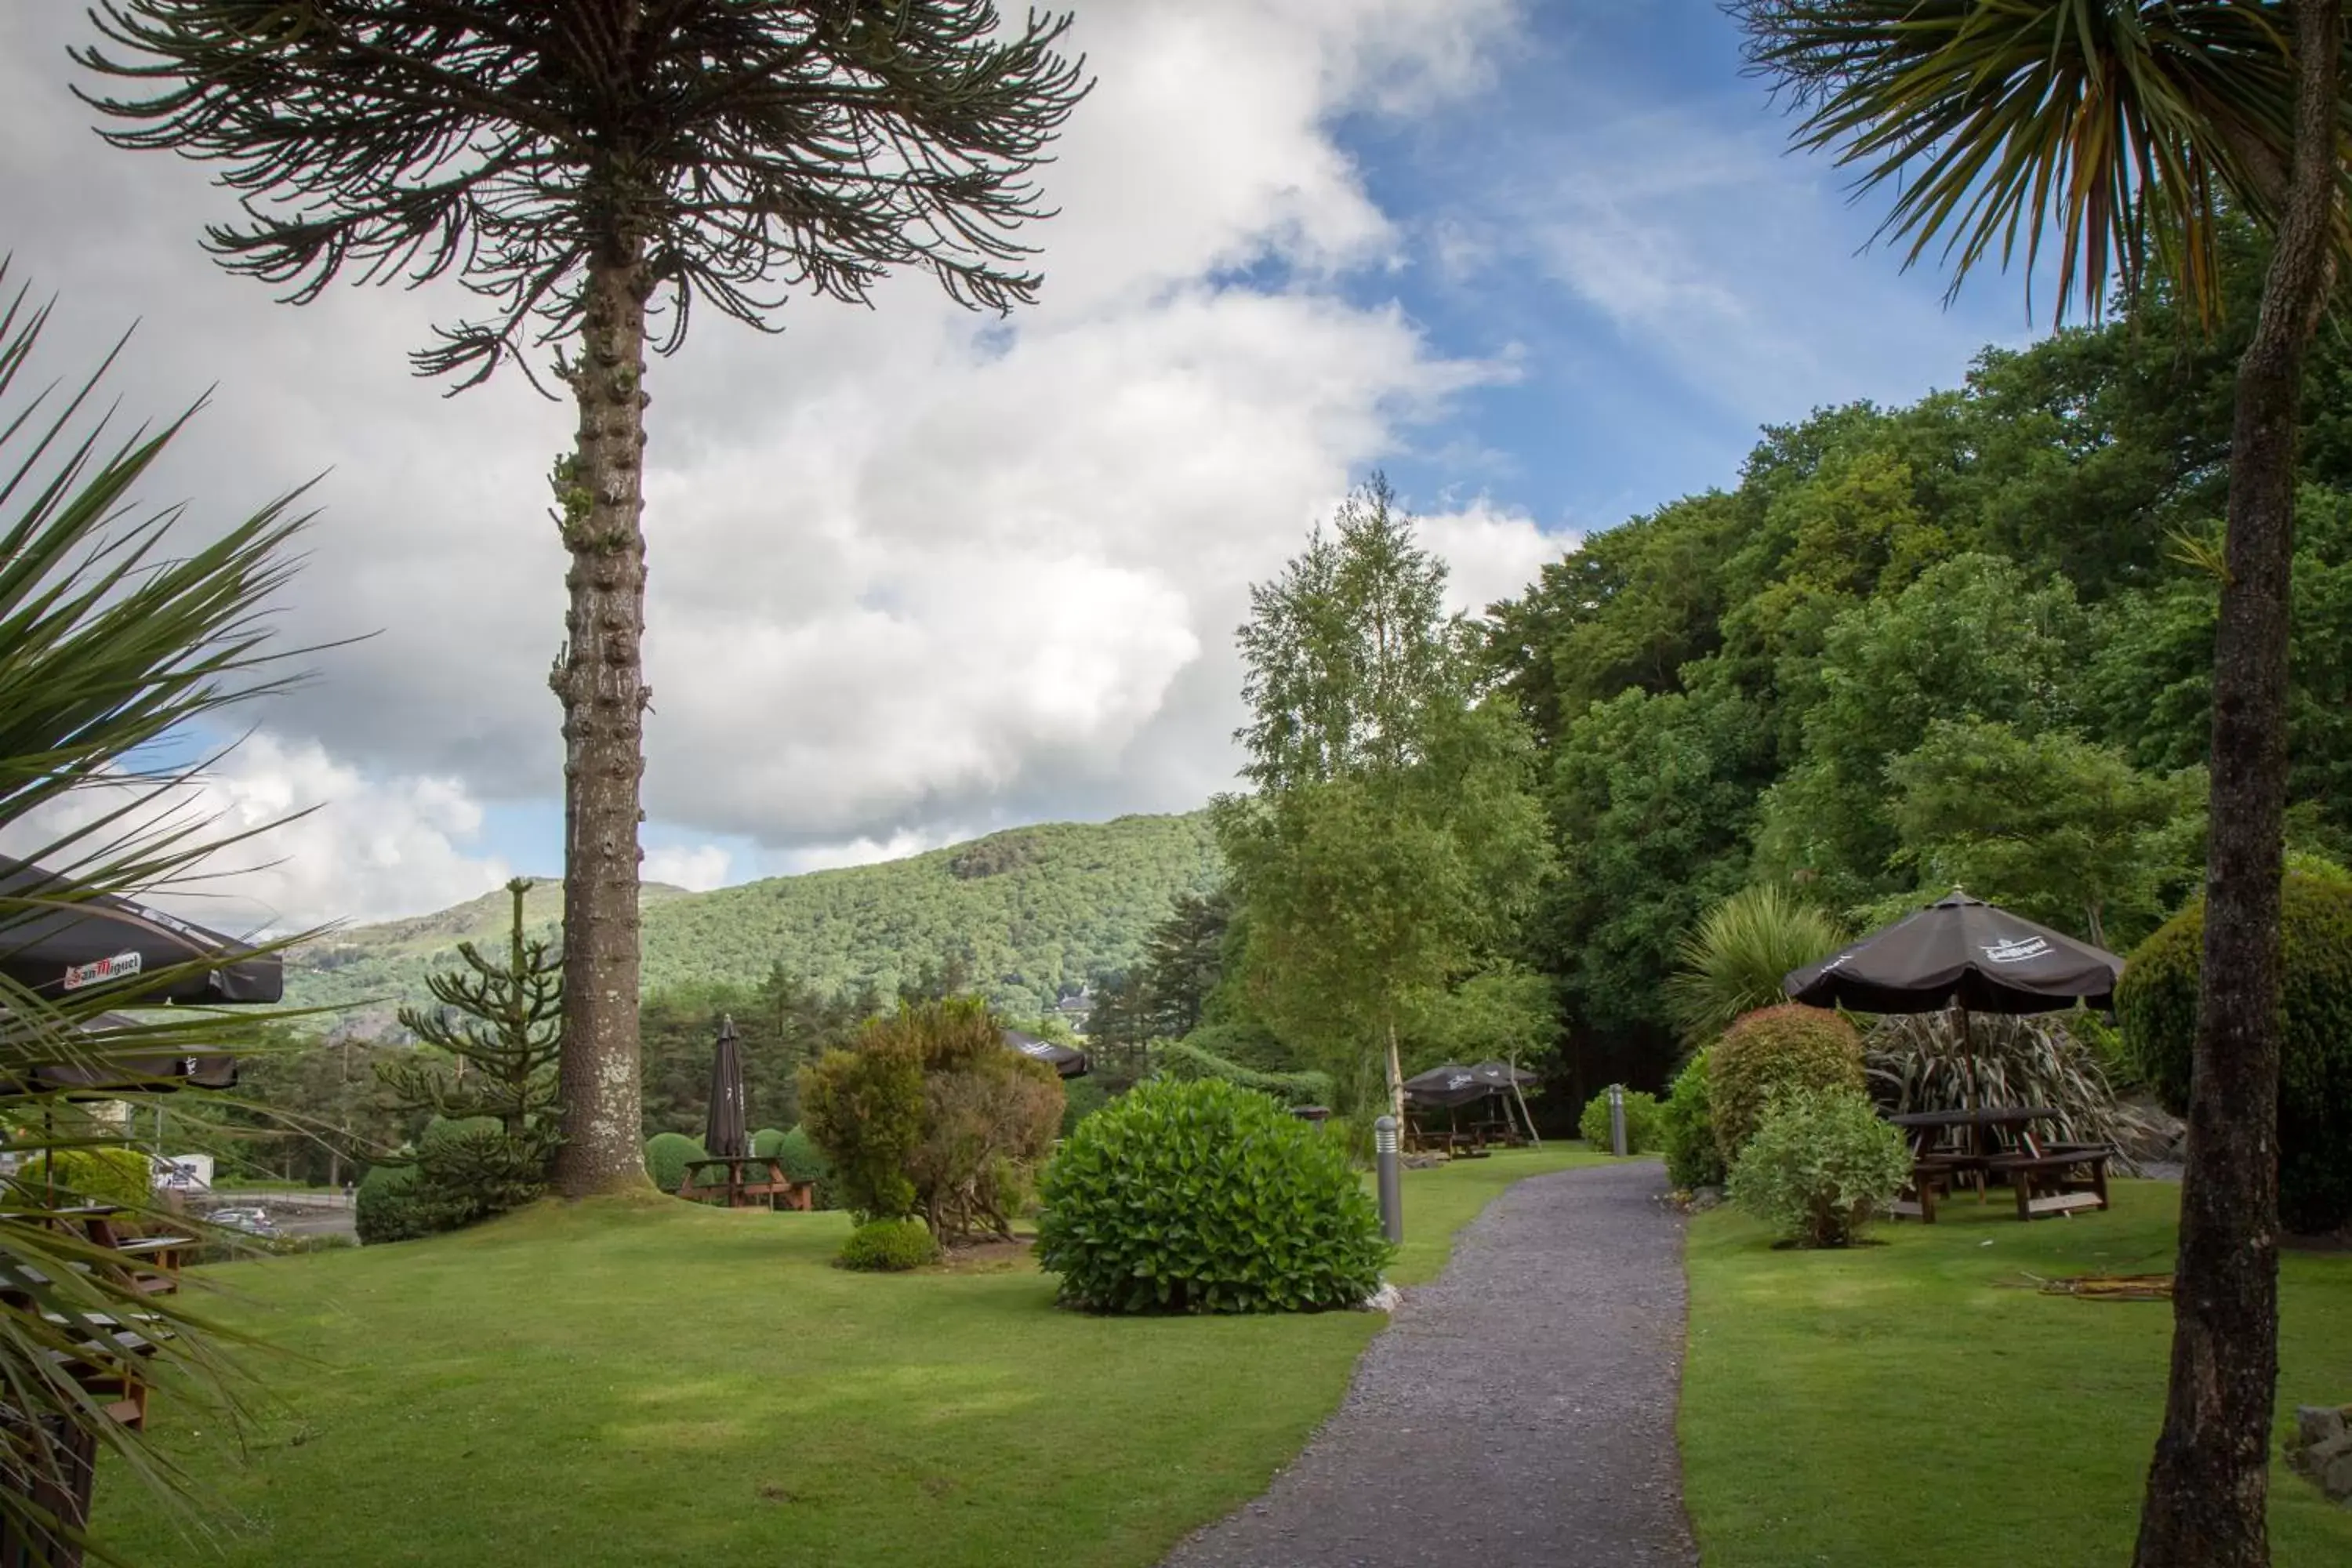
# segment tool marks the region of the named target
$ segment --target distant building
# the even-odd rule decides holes
[[[1059,997],[1052,1013],[1076,1033],[1081,1035],[1087,1033],[1087,1025],[1097,1004],[1083,984],[1076,993]]]

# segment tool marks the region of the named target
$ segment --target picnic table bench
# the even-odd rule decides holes
[[[711,1156],[688,1161],[677,1195],[693,1201],[714,1201],[729,1208],[757,1207],[810,1212],[814,1209],[814,1184],[791,1178],[777,1157],[746,1156]],[[705,1177],[705,1171],[718,1172],[716,1176]]]
[[[1907,1134],[1914,1154],[1913,1178],[1907,1192],[1889,1205],[1890,1213],[1934,1224],[1938,1194],[1948,1194],[1961,1179],[1973,1181],[1981,1202],[1992,1179],[2004,1179],[2016,1194],[2020,1220],[2109,1206],[2105,1169],[2114,1151],[2100,1145],[2043,1142],[2032,1131],[2034,1122],[2058,1120],[2061,1113],[2048,1107],[1987,1107],[1969,1110],[1904,1113],[1886,1119]]]

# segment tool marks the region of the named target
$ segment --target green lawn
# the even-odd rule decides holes
[[[2009,1204],[1952,1203],[1933,1227],[1883,1226],[1873,1234],[1887,1244],[1836,1253],[1773,1250],[1756,1224],[1726,1210],[1697,1216],[1689,1230],[1690,1334],[1681,1418],[1685,1490],[1707,1568],[1943,1568],[2016,1562],[2040,1568],[2108,1568],[2129,1559],[2143,1478],[2161,1415],[2170,1328],[2169,1304],[2083,1301],[2011,1288],[2027,1275],[2159,1272],[2171,1268],[2177,1186],[2119,1182],[2113,1211],[2021,1226]],[[2289,1255],[2284,1266],[2281,1416],[2295,1404],[2352,1399],[2352,1256]],[[2279,1466],[2273,1472],[2271,1527],[2279,1568],[2352,1563],[2352,1517]]]
[[[220,1422],[187,1405],[158,1400],[153,1430],[225,1507],[219,1550],[202,1558],[231,1564],[718,1563],[1149,1565],[1182,1534],[1255,1496],[1343,1395],[1356,1358],[1384,1320],[1366,1313],[1254,1319],[1100,1320],[1054,1310],[1051,1281],[1026,1265],[954,1275],[854,1276],[826,1266],[847,1225],[840,1215],[733,1214],[658,1204],[537,1208],[471,1232],[420,1243],[230,1266],[217,1277],[237,1295],[223,1314],[304,1358],[258,1358],[261,1377],[289,1408],[262,1418],[241,1461]],[[1393,1274],[1410,1283],[1441,1268],[1454,1232],[1511,1180],[1595,1158],[1574,1145],[1407,1173],[1408,1247]],[[95,1516],[103,1532],[138,1562],[198,1561],[173,1516],[117,1475],[107,1476]]]

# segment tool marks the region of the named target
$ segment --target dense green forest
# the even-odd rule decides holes
[[[1167,916],[1181,895],[1206,889],[1216,880],[1215,852],[1204,814],[1023,827],[900,860],[765,880],[699,894],[649,885],[645,898],[645,985],[649,997],[678,987],[767,984],[774,973],[827,997],[867,988],[884,997],[951,965],[1006,1012],[1024,1016],[1050,1006],[1058,994],[1118,973],[1134,962],[1151,926]],[[454,963],[457,941],[501,939],[507,895],[499,892],[436,915],[354,929],[298,951],[289,963],[288,1002],[301,1006],[350,1006],[362,1034],[390,1018],[393,1005],[425,1002],[424,975]],[[552,930],[560,907],[561,885],[551,880],[533,889],[529,909],[536,930]]]
[[[1677,940],[1712,903],[1751,881],[1780,882],[1856,925],[1885,918],[1955,883],[2125,952],[2199,883],[2219,531],[2233,366],[2251,320],[2261,258],[2237,240],[2229,328],[2211,340],[2184,327],[2161,298],[2101,328],[2066,331],[2022,352],[1986,351],[1962,386],[1899,408],[1843,405],[1763,433],[1734,489],[1691,496],[1597,535],[1489,616],[1493,664],[1532,730],[1560,864],[1528,954],[1558,981],[1571,1072],[1582,1082],[1657,1082],[1679,1051],[1664,1001]],[[2291,848],[2341,856],[2352,814],[2352,340],[2325,331],[2306,396],[2294,605]]]

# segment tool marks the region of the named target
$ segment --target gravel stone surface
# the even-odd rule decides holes
[[[1681,1217],[1659,1200],[1666,1187],[1662,1167],[1644,1163],[1556,1173],[1513,1184],[1463,1232],[1440,1281],[1412,1289],[1365,1354],[1345,1404],[1261,1499],[1181,1544],[1163,1568],[1405,1568],[1427,1563],[1482,1568],[1685,1568],[1698,1561],[1683,1505],[1674,1428],[1685,1321]]]

